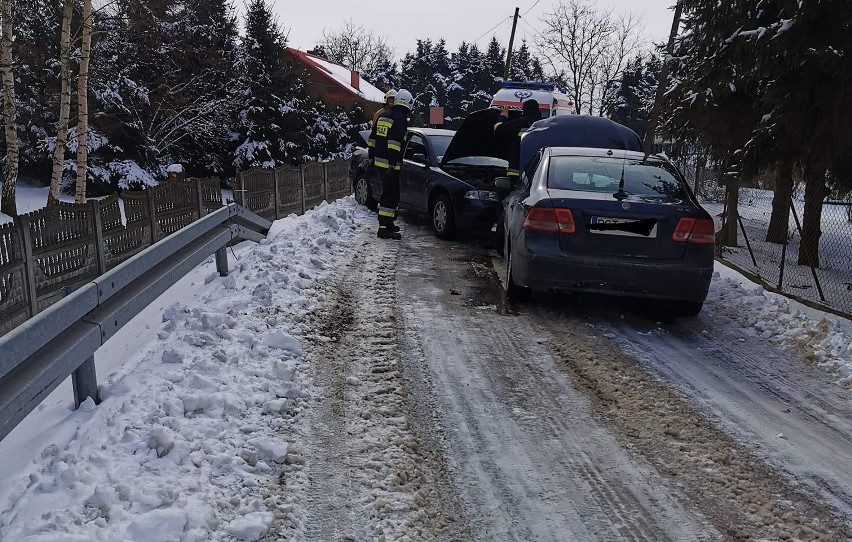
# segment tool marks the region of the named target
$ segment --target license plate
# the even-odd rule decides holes
[[[657,238],[657,224],[655,219],[654,223],[648,235],[625,229],[600,229],[590,228],[589,231],[594,234],[614,235],[645,238]],[[630,225],[634,224],[639,226],[639,223],[646,222],[641,220],[627,219],[611,217],[600,217],[592,216],[589,224],[593,226],[602,225]]]

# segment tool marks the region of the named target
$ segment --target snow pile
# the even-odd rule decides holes
[[[785,297],[765,291],[761,286],[732,277],[722,277],[717,271],[714,275],[706,305],[712,308],[712,316],[723,323],[735,322],[745,330],[762,339],[796,352],[807,361],[834,370],[839,377],[838,383],[852,389],[852,322],[805,307]]]
[[[306,322],[324,299],[316,287],[350,252],[363,214],[350,197],[306,214],[276,222],[268,240],[248,251],[230,275],[195,306],[173,305],[163,312],[159,340],[138,364],[101,387],[103,403],[79,410],[69,423],[77,423],[75,437],[66,445],[33,450],[34,473],[27,478],[0,481],[12,489],[9,501],[0,502],[0,540],[123,540],[148,541],[259,540],[285,522],[293,522],[294,495],[282,489],[279,480],[284,463],[303,460],[292,455],[301,448],[289,429],[311,391],[301,354],[301,338],[311,331]]]

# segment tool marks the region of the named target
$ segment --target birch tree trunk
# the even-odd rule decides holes
[[[73,0],[65,0],[63,13],[60,43],[60,70],[61,86],[59,119],[57,123],[57,134],[53,158],[51,181],[47,204],[49,205],[59,202],[60,192],[60,186],[63,174],[65,153],[67,141],[71,89],[69,65],[70,61],[70,30],[73,6]]]
[[[86,187],[88,150],[87,146],[88,124],[88,77],[92,29],[92,13],[91,0],[83,0],[83,21],[81,55],[78,82],[78,126],[77,135],[78,139],[77,154],[77,171],[75,203],[84,203],[86,199]]]
[[[3,109],[6,145],[6,160],[4,170],[2,201],[0,205],[0,211],[11,216],[17,216],[16,195],[16,184],[18,172],[19,154],[19,145],[16,128],[16,109],[13,72],[12,67],[12,46],[13,42],[12,21],[12,0],[0,0],[0,17],[2,17],[2,38],[0,42],[0,69],[2,73],[3,101]]]

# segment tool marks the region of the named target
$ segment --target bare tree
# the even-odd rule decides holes
[[[60,193],[60,186],[63,174],[65,152],[68,136],[68,123],[70,112],[71,85],[69,64],[70,60],[71,41],[70,28],[74,2],[70,0],[65,0],[63,12],[62,25],[60,40],[60,78],[61,82],[59,118],[57,124],[57,134],[54,148],[51,181],[47,204],[50,205],[59,201]]]
[[[590,0],[560,0],[553,9],[542,17],[544,28],[536,42],[542,56],[547,59],[555,73],[563,74],[574,103],[576,113],[601,111],[605,86],[620,76],[626,65],[629,57],[642,42],[639,19],[631,14],[618,14],[608,9],[600,9]]]
[[[77,158],[75,202],[83,204],[86,200],[86,186],[88,151],[88,78],[92,31],[92,9],[91,0],[83,0],[82,40],[78,82],[78,101]]]
[[[382,62],[392,60],[392,49],[387,43],[386,38],[355,24],[352,20],[347,20],[342,28],[336,31],[324,31],[320,47],[327,59],[341,64],[351,70],[362,72],[371,72],[378,68]]]
[[[0,42],[0,70],[2,70],[3,100],[3,108],[6,144],[6,159],[5,163],[2,199],[0,206],[0,211],[11,216],[17,216],[16,195],[16,187],[19,158],[19,145],[16,127],[16,119],[17,115],[15,102],[14,79],[12,67],[12,46],[13,42],[12,19],[12,0],[0,0],[0,17],[2,17],[2,38]]]

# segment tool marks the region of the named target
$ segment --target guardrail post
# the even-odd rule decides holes
[[[323,199],[327,202],[329,201],[328,192],[328,180],[326,162],[322,162],[323,178],[323,193],[324,197]]]
[[[203,199],[201,179],[195,178],[197,179],[193,179],[194,189],[194,193],[197,201],[197,205],[198,219],[199,219],[205,216],[205,209]]]
[[[94,360],[94,356],[91,356],[78,367],[72,374],[72,381],[75,405],[75,409],[79,407],[90,396],[96,404],[100,402],[98,392],[95,364]]]
[[[93,212],[93,224],[95,239],[95,244],[99,275],[103,274],[107,271],[106,256],[106,249],[104,237],[101,201],[95,200],[91,202]]]
[[[223,247],[215,252],[215,259],[216,263],[217,271],[221,277],[228,276],[229,272],[228,258],[227,253],[227,247]]]
[[[153,192],[153,188],[148,188],[145,190],[146,194],[149,212],[149,216],[151,232],[151,243],[152,245],[158,241],[158,226],[156,218],[156,205]]]
[[[280,184],[278,174],[278,167],[273,168],[273,183],[274,191],[273,198],[275,210],[274,211],[274,217],[277,221],[280,217],[280,201],[279,188]]]
[[[306,210],[305,191],[305,185],[304,164],[299,166],[300,177],[301,193],[301,214],[305,214]]]
[[[24,217],[18,217],[22,240],[22,246],[24,257],[24,265],[27,297],[28,299],[29,317],[34,317],[38,312],[37,293],[35,275],[35,268],[37,263],[33,255],[32,242],[32,237],[29,220]]]

